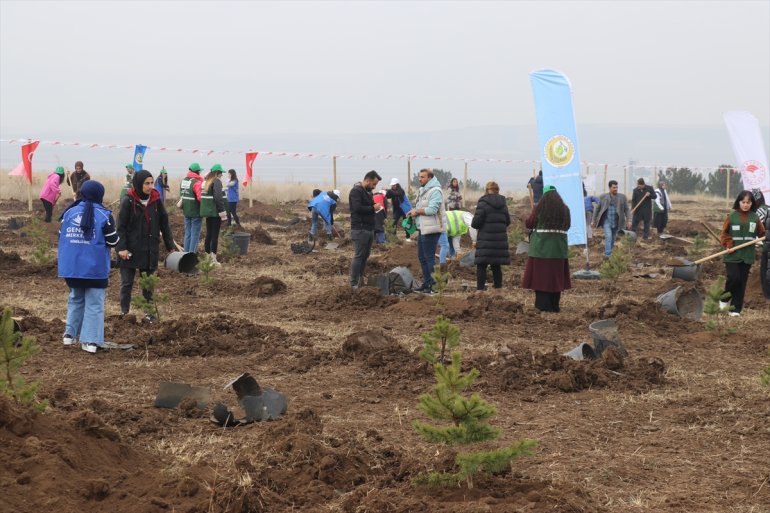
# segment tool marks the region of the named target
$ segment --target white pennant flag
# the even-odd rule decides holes
[[[724,118],[737,161],[737,167],[741,172],[744,190],[760,189],[766,198],[770,197],[770,175],[768,171],[768,164],[758,120],[755,116],[748,112],[742,111],[732,111],[724,113]]]

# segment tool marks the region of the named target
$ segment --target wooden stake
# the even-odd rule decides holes
[[[407,168],[407,195],[411,194],[411,157],[412,156],[408,155]]]
[[[608,168],[608,164],[604,164],[603,184],[602,191],[606,193],[607,191],[607,178]]]
[[[463,180],[462,203],[462,204],[465,209],[467,200],[466,201],[467,192],[468,170],[468,165],[467,160],[464,165],[464,182]]]
[[[333,185],[332,189],[335,190],[337,189],[337,171],[336,156],[337,155],[333,156]]]
[[[30,182],[28,182],[27,192],[28,200],[28,212],[32,212],[33,208],[32,207],[32,176],[30,176]],[[30,139],[28,139],[27,144],[31,143],[33,141]]]
[[[250,208],[253,207],[253,183],[254,179],[252,175],[252,179],[249,182],[248,186],[249,206]]]
[[[730,202],[730,177],[731,179],[730,173],[731,169],[728,167],[729,168],[725,168],[726,178],[726,198],[728,202],[728,206]]]

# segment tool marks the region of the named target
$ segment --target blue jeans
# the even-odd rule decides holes
[[[456,254],[453,242],[451,238],[447,236],[446,232],[441,232],[438,244],[440,248],[439,253],[439,264],[445,264],[448,256],[453,258]]]
[[[609,219],[605,219],[603,226],[605,241],[605,256],[610,257],[615,243],[618,230],[618,226],[612,227]]]
[[[200,217],[194,218],[184,217],[184,242],[183,247],[185,252],[197,252],[198,245],[202,226],[202,218]]]
[[[105,289],[101,288],[71,288],[68,300],[68,306],[65,333],[79,339],[80,343],[93,343],[99,346],[103,345],[104,339],[104,317]]]
[[[422,235],[418,236],[418,256],[421,267],[423,278],[423,284],[422,289],[427,291],[432,289],[434,282],[432,275],[435,265],[435,253],[441,234],[438,233]]]
[[[319,219],[323,220],[324,226],[325,231],[327,235],[331,237],[332,233],[332,225],[326,222],[320,214],[317,208],[313,207],[311,210],[311,223],[310,234],[314,236],[316,235],[318,229]]]

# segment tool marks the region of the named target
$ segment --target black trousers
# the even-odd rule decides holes
[[[222,220],[218,217],[206,217],[206,233],[204,247],[204,252],[217,254],[219,236]]]
[[[658,235],[663,233],[668,222],[668,214],[667,210],[662,212],[658,212],[654,214],[653,224],[657,231]]]
[[[649,239],[650,224],[652,216],[650,208],[641,207],[633,214],[631,231],[636,232],[638,226],[641,221],[643,224],[643,239]]]
[[[48,201],[44,199],[41,199],[41,201],[45,210],[45,217],[44,222],[49,223],[50,223],[52,219],[53,205]]]
[[[549,312],[560,312],[560,300],[561,292],[553,292],[535,291],[536,296],[535,299],[535,307],[539,310]]]
[[[351,263],[350,280],[351,287],[359,287],[364,285],[363,280],[367,261],[371,253],[374,237],[374,232],[369,230],[357,229],[350,230],[350,236],[354,243],[354,255]]]
[[[236,225],[240,226],[240,222],[239,218],[237,214],[237,208],[238,202],[228,202],[229,208],[227,212],[228,226],[232,226],[232,219],[235,219]]]
[[[761,281],[763,293],[766,299],[770,299],[770,251],[766,250],[762,252],[760,259],[760,265]]]
[[[135,268],[127,268],[121,267],[120,270],[121,281],[120,290],[120,305],[122,313],[128,313],[130,309],[133,284],[137,269]],[[145,300],[150,301],[152,300],[152,293],[148,290],[142,289],[142,293]],[[155,273],[157,269],[139,269],[140,275],[143,272],[149,275]]]
[[[477,270],[476,274],[477,280],[477,290],[486,290],[487,268],[487,264],[477,264]],[[490,265],[493,277],[493,286],[496,290],[502,288],[502,272],[501,265],[497,264],[488,264]]]
[[[730,292],[731,296],[730,302],[734,308],[733,311],[738,313],[742,311],[746,287],[751,266],[751,264],[741,263],[726,262],[726,276],[725,291]]]

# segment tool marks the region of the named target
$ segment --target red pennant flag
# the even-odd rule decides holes
[[[25,172],[28,183],[32,184],[32,159],[35,151],[40,141],[36,141],[28,143],[22,146],[22,160],[24,164]]]
[[[243,186],[246,187],[252,179],[253,174],[252,167],[254,160],[258,157],[258,152],[251,152],[246,154],[246,177],[243,183]]]

